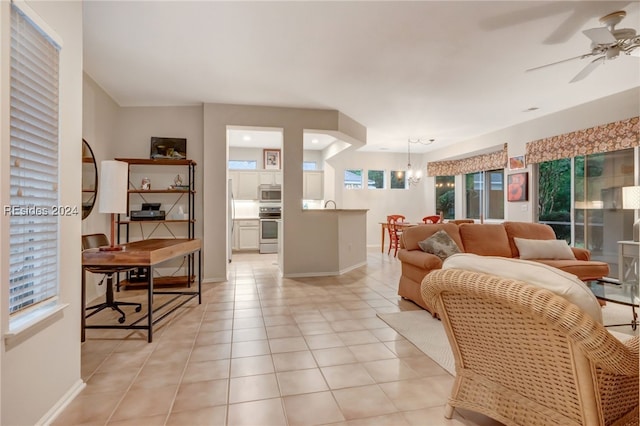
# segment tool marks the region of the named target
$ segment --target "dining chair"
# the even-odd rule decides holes
[[[433,224],[440,223],[441,219],[441,216],[437,215],[429,215],[431,216],[426,216],[422,218],[423,223],[428,224]]]
[[[110,269],[106,269],[97,267],[89,267],[85,269],[92,273],[105,274],[99,283],[101,286],[106,278],[106,300],[102,303],[87,307],[85,311],[92,311],[85,317],[88,318],[107,308],[109,308],[120,313],[119,323],[124,323],[126,319],[125,312],[120,309],[120,306],[135,306],[135,312],[140,312],[143,306],[139,303],[127,302],[114,300],[113,285],[113,277],[115,273],[125,272],[134,268],[126,267]],[[105,246],[109,246],[109,238],[104,234],[90,234],[82,236],[82,249],[85,250]]]
[[[405,221],[405,216],[401,215],[387,215],[387,227],[389,235],[390,241],[389,245],[388,254],[390,254],[391,249],[394,248],[394,257],[396,257],[398,249],[400,245],[400,238],[402,234],[402,228],[397,225]]]

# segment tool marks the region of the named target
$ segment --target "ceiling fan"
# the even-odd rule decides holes
[[[591,51],[581,55],[526,70],[527,72],[532,71],[577,59],[583,59],[596,56],[597,57],[590,62],[570,81],[571,83],[579,81],[586,77],[600,65],[609,60],[613,60],[623,54],[630,55],[634,49],[640,47],[640,36],[636,36],[636,30],[630,28],[616,29],[615,26],[620,23],[626,15],[626,11],[617,11],[604,16],[599,21],[605,26],[584,30],[583,32],[591,41]]]

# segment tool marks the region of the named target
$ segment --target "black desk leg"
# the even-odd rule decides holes
[[[86,271],[84,267],[82,267],[81,288],[81,342],[85,342],[85,329],[86,323],[85,312],[86,300],[85,302],[86,294]]]
[[[149,268],[148,289],[148,342],[151,343],[152,341],[152,337],[153,321],[152,317],[153,311],[153,277],[154,269],[151,265]]]
[[[202,271],[202,259],[201,250],[198,250],[198,299],[199,299],[198,303],[200,304],[202,303],[201,299],[202,299],[201,295]]]

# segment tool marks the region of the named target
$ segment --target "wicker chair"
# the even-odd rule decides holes
[[[422,282],[422,296],[429,305],[434,307],[442,320],[455,358],[456,376],[445,414],[450,419],[455,406],[482,413],[508,425],[638,425],[639,377],[638,335],[622,343],[613,337],[607,330],[579,308],[562,297],[527,283],[474,272],[451,269],[432,271]]]

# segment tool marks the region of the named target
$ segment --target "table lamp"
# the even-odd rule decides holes
[[[630,186],[628,187],[623,187],[622,198],[623,209],[640,209],[640,186]],[[640,223],[640,218],[634,223],[633,230],[633,241],[639,241]]]
[[[115,214],[126,213],[127,209],[128,181],[128,164],[124,162],[112,160],[106,160],[101,162],[101,169],[98,195],[99,213],[111,213],[111,225],[110,246],[99,247],[101,251],[117,251],[122,250],[122,247],[115,244]]]

